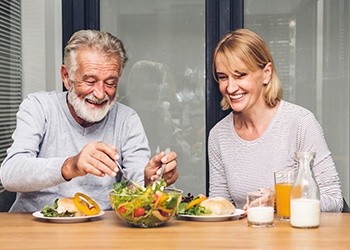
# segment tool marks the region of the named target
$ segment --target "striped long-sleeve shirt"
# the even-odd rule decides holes
[[[210,182],[209,197],[215,197],[219,196],[227,198],[235,203],[238,208],[242,208],[246,203],[246,196],[247,192],[267,187],[274,190],[274,183],[273,172],[279,170],[297,169],[297,163],[295,157],[295,152],[300,151],[314,151],[316,154],[313,171],[320,190],[321,200],[321,211],[341,211],[343,207],[343,199],[339,177],[334,163],[324,137],[323,130],[313,114],[308,110],[302,107],[281,100],[280,105],[271,122],[267,130],[258,138],[252,141],[247,141],[239,137],[235,131],[233,119],[234,112],[230,113],[212,128],[209,135],[208,148],[210,171]]]

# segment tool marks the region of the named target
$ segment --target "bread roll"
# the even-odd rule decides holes
[[[201,202],[200,205],[211,211],[213,213],[210,215],[227,215],[234,214],[236,209],[234,205],[231,202],[224,198],[220,197],[217,197],[213,198],[209,198]]]
[[[70,197],[66,198],[61,198],[57,201],[57,205],[58,205],[57,209],[56,209],[58,213],[62,213],[67,211],[71,213],[75,213],[75,216],[85,216],[85,214],[79,210],[78,209],[74,204],[74,199],[73,197]],[[84,201],[80,201],[86,203],[87,207],[89,205]]]

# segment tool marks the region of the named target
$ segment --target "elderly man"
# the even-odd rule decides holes
[[[115,182],[121,180],[118,168],[115,161],[119,161],[123,167],[128,177],[146,186],[151,184],[159,177],[161,164],[167,164],[163,177],[168,185],[174,183],[178,177],[176,158],[176,152],[171,152],[166,155],[163,151],[150,159],[150,152],[147,139],[139,117],[134,110],[116,101],[118,82],[127,59],[126,53],[122,41],[109,33],[91,30],[82,30],[73,34],[64,51],[64,63],[61,68],[61,74],[62,80],[68,92],[41,92],[28,95],[21,105],[17,117],[17,126],[13,136],[14,142],[8,150],[8,154],[1,167],[1,182],[7,190],[19,193],[9,212],[31,212],[40,210],[46,205],[52,204],[55,199],[61,197],[71,197],[77,192],[82,192],[88,195],[100,205],[101,209],[106,210],[111,208],[108,194]]]

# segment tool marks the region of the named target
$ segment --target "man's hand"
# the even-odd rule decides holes
[[[62,175],[64,179],[69,180],[75,177],[90,174],[103,177],[107,174],[111,177],[115,177],[119,170],[116,165],[115,160],[119,160],[119,156],[116,151],[116,147],[112,147],[102,142],[91,142],[86,145],[80,152],[78,155],[68,158],[64,163],[62,167]]]
[[[166,181],[167,185],[171,185],[172,184],[176,181],[178,177],[177,164],[176,159],[177,155],[175,152],[171,151],[169,154],[165,154],[165,152],[162,152],[154,156],[149,162],[145,168],[144,171],[145,186],[153,184],[154,181],[160,177],[161,168],[162,164],[166,164],[166,166],[162,178]]]

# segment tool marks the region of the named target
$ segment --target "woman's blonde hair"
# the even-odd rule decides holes
[[[222,56],[223,60],[222,62],[227,66],[232,69],[233,67],[238,70],[243,72],[247,69],[239,69],[240,66],[239,62],[243,62],[250,71],[255,71],[258,69],[263,69],[270,62],[272,70],[270,81],[266,85],[264,92],[264,99],[269,106],[275,106],[279,100],[281,100],[283,96],[283,92],[281,83],[276,73],[272,57],[269,49],[263,39],[257,34],[247,29],[238,29],[228,34],[224,37],[221,40],[217,45],[214,51],[212,72],[215,80],[218,82],[216,74],[215,62],[218,55]],[[231,107],[224,96],[221,102],[222,110],[227,110]]]

